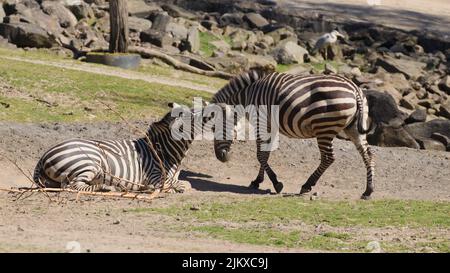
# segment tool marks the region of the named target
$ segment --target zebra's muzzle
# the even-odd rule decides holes
[[[216,150],[216,155],[217,159],[221,161],[221,162],[225,162],[229,161],[229,154],[227,150],[226,149],[222,149],[217,151]]]

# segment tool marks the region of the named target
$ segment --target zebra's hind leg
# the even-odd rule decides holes
[[[276,175],[269,165],[268,164],[268,160],[270,155],[270,151],[262,151],[260,146],[264,143],[263,142],[259,140],[257,140],[257,157],[258,161],[260,164],[260,169],[258,175],[254,181],[252,181],[249,187],[255,189],[259,188],[259,184],[263,182],[264,178],[264,172],[268,173],[269,178],[273,184],[274,188],[277,193],[281,192],[283,188],[283,183],[279,182]]]
[[[363,159],[367,172],[367,180],[366,189],[364,193],[362,194],[361,199],[367,200],[370,199],[370,196],[374,190],[373,178],[374,174],[374,166],[373,153],[372,149],[369,145],[366,138],[366,134],[360,134],[357,129],[356,125],[354,125],[344,130],[346,134],[355,145],[358,151]]]
[[[97,171],[90,170],[79,174],[70,181],[68,185],[68,188],[79,191],[97,191],[103,189],[102,184],[95,184],[93,183],[96,178],[98,173]]]
[[[317,182],[322,175],[330,165],[334,162],[335,158],[332,144],[333,138],[328,136],[322,137],[317,137],[318,146],[320,151],[321,157],[321,161],[318,167],[308,179],[306,183],[302,187],[300,193],[301,194],[307,193],[311,191],[313,186],[315,186]]]

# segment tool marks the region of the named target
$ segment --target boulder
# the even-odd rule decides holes
[[[238,26],[242,26],[244,22],[242,13],[225,13],[219,18],[218,22],[220,27],[223,27],[231,25]]]
[[[422,122],[405,125],[405,129],[416,139],[422,138],[423,139],[431,138],[433,133],[438,133],[450,138],[450,120],[435,119],[427,122]]]
[[[262,15],[261,15],[257,13],[248,13],[244,15],[243,19],[248,23],[250,27],[255,28],[262,28],[270,24],[269,23]]]
[[[127,0],[128,10],[129,14],[132,16],[141,18],[145,18],[151,14],[153,12],[162,10],[157,4],[152,2],[141,0]]]
[[[160,7],[165,11],[171,16],[176,18],[179,17],[188,19],[192,20],[196,19],[197,16],[194,14],[178,6],[171,4],[164,4]]]
[[[155,30],[159,31],[164,32],[166,31],[167,27],[172,20],[172,17],[167,14],[167,12],[160,12],[153,16],[155,17],[150,18],[152,21],[152,29]]]
[[[276,68],[277,64],[277,62],[270,56],[264,56],[260,55],[248,54],[244,53],[244,55],[247,59],[248,61],[248,65],[249,69],[259,67],[271,67],[274,69]]]
[[[291,41],[287,41],[278,45],[271,53],[271,54],[277,62],[277,63],[281,64],[304,63],[304,59],[305,55],[308,55],[308,51],[304,48],[300,46],[296,43]]]
[[[12,24],[8,23],[0,23],[0,35],[9,40],[9,42],[21,47],[51,48],[57,44],[54,37],[49,35],[47,31],[40,27],[39,26],[25,23],[16,23]]]
[[[141,32],[145,30],[150,29],[152,25],[152,22],[149,20],[137,17],[129,17],[128,20],[129,29],[132,31],[137,32]]]
[[[448,99],[440,105],[439,112],[439,116],[446,117],[444,118],[450,119],[450,99]]]
[[[425,122],[427,117],[427,112],[423,109],[417,109],[409,115],[409,116],[405,121],[406,124],[409,124],[417,122]]]
[[[229,72],[227,73],[237,74],[248,69],[248,59],[244,56],[241,54],[235,54],[231,55],[227,55],[222,57],[216,57],[208,58],[208,63],[215,67],[215,69],[222,71]]]
[[[150,43],[159,47],[166,48],[172,46],[173,40],[171,36],[164,32],[159,31],[151,28],[147,30],[140,33],[140,38],[141,42],[146,42]]]
[[[407,95],[401,98],[399,102],[400,106],[410,110],[414,110],[416,108],[417,100],[418,102],[416,94],[413,92],[412,92]]]
[[[431,150],[446,151],[446,146],[441,142],[433,139],[423,138],[422,138],[415,139],[419,145],[421,149],[427,150]]]
[[[407,116],[407,115],[400,111],[393,97],[387,93],[371,90],[364,91],[368,102],[369,108],[369,115],[372,120],[376,125],[381,123],[392,126],[396,127],[400,127],[404,122]]]
[[[267,33],[265,34],[269,36],[274,40],[274,44],[276,45],[280,43],[282,41],[288,39],[295,41],[297,41],[297,36],[292,28],[288,27],[282,27],[284,28],[279,28],[275,30],[274,30]]]
[[[78,21],[74,14],[61,3],[60,2],[50,1],[44,1],[41,5],[43,11],[47,14],[56,17],[61,27],[67,28],[68,27],[72,27],[76,25]]]
[[[85,3],[82,3],[78,5],[72,5],[68,6],[70,10],[75,16],[78,20],[84,19],[95,18],[95,15],[93,10],[89,5]]]
[[[337,70],[334,66],[329,63],[326,63],[324,69],[324,74],[337,74],[338,71]]]
[[[374,145],[385,147],[407,147],[417,149],[421,147],[416,141],[403,127],[399,127],[387,125],[383,123],[381,123],[376,126],[374,133],[369,135],[367,139],[369,144]]]
[[[375,63],[376,66],[381,66],[387,71],[391,73],[400,73],[404,74],[407,79],[416,79],[423,74],[421,73],[427,64],[420,62],[408,59],[400,59],[396,58],[386,55],[386,56],[378,58]]]
[[[193,53],[197,53],[199,51],[200,47],[200,39],[199,32],[197,27],[191,27],[190,29],[189,27],[187,38],[186,40],[187,50]]]
[[[183,40],[187,38],[188,34],[188,30],[184,25],[174,22],[169,22],[166,27],[164,31],[170,34],[177,40]]]
[[[447,151],[450,151],[450,138],[442,134],[438,133],[433,133],[431,136],[431,138],[442,143],[446,148]]]
[[[445,92],[446,92],[446,94],[450,95],[450,76],[448,75],[446,75],[439,83],[438,85],[439,89]]]

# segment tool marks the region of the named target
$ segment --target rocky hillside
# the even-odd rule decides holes
[[[130,43],[135,47],[151,49],[173,58],[189,67],[206,71],[221,71],[233,74],[252,67],[271,65],[282,71],[298,74],[323,73],[337,73],[347,76],[366,91],[370,106],[370,113],[375,125],[370,137],[371,144],[383,146],[402,146],[425,149],[450,150],[450,62],[450,41],[446,37],[418,31],[408,32],[372,24],[349,21],[345,17],[335,18],[319,14],[295,12],[279,8],[275,1],[201,0],[154,1],[128,0],[129,11]],[[109,34],[109,20],[108,3],[104,0],[58,0],[48,1],[26,0],[0,0],[0,44],[25,48],[46,48],[80,58],[87,52],[102,50],[108,46]],[[323,52],[311,52],[316,41],[321,35],[336,29],[346,36]]]

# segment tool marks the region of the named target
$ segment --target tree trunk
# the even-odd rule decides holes
[[[128,49],[128,38],[129,34],[128,23],[128,10],[126,0],[109,0],[110,16],[110,30],[111,28],[110,36],[109,49],[110,53],[126,53]]]

